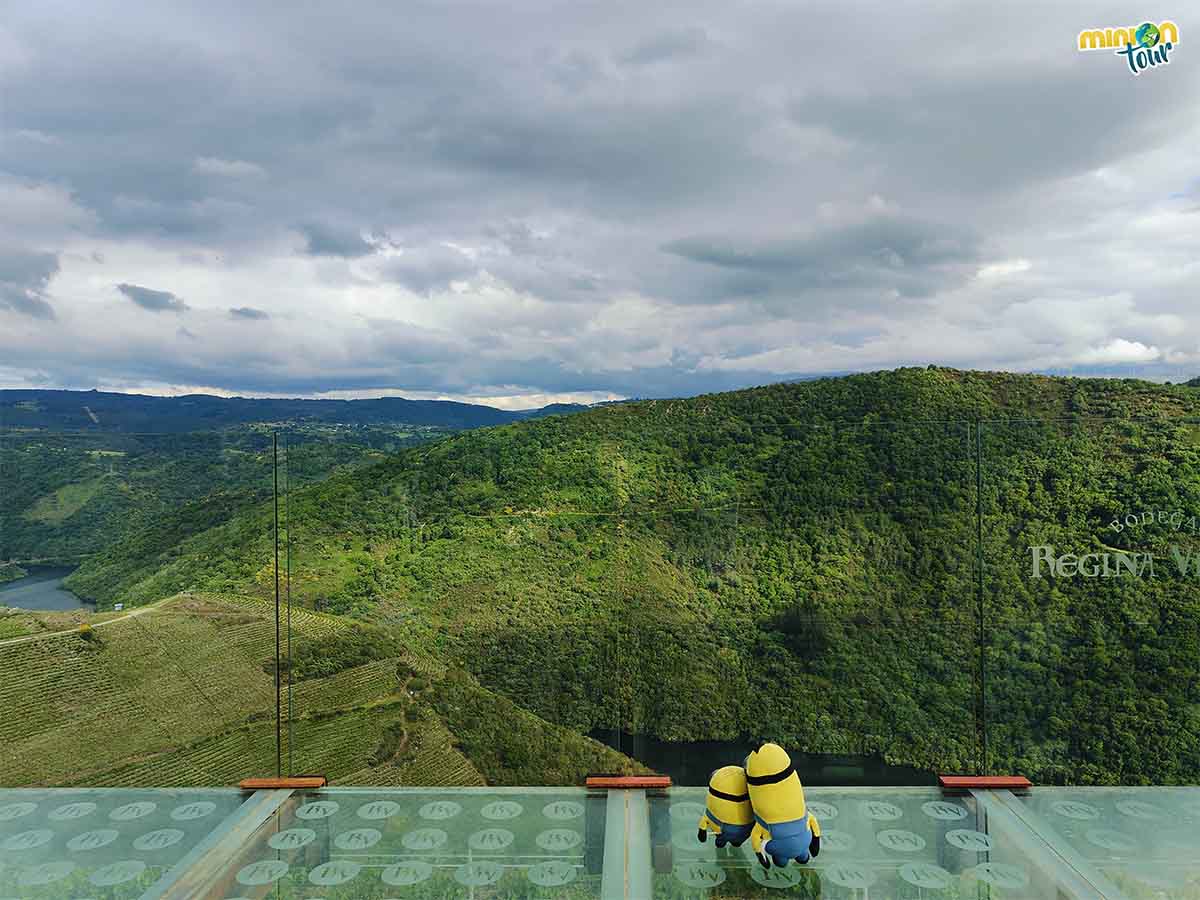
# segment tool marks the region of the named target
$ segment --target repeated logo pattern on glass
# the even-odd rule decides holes
[[[747,847],[716,850],[711,842],[700,843],[696,838],[695,824],[702,806],[683,799],[670,805],[671,839],[674,849],[685,852],[684,859],[677,855],[672,877],[687,888],[704,891],[722,885],[734,870],[741,870],[762,886],[783,891],[796,888],[811,890],[819,883],[839,896],[854,896],[869,890],[872,895],[886,878],[899,891],[943,891],[967,877],[1003,890],[1029,884],[1030,876],[1026,865],[1006,852],[998,860],[987,854],[996,849],[994,837],[967,825],[976,824],[967,805],[952,797],[902,805],[880,798],[847,800],[810,800],[806,806],[822,822],[821,855],[807,864],[763,869],[747,851]],[[956,850],[960,861],[954,872],[944,866],[946,859],[954,859]],[[1152,815],[1152,811],[1133,806],[1131,814]],[[1080,816],[1082,811],[1070,805],[1065,812]],[[802,886],[807,878],[811,888]]]
[[[293,827],[269,836],[267,843],[272,850],[286,851],[299,849],[311,843],[317,836],[314,830],[307,828]]]
[[[413,797],[374,797],[361,803],[313,797],[287,805],[271,824],[271,833],[265,838],[262,858],[242,865],[234,879],[247,888],[270,884],[283,878],[309,884],[308,890],[379,881],[388,886],[402,888],[441,878],[438,889],[455,896],[457,891],[481,888],[514,878],[540,888],[555,888],[577,882],[584,871],[582,819],[586,811],[584,803],[574,799],[552,798],[530,809],[516,800],[492,797]],[[698,882],[709,886],[725,878],[718,866]],[[311,845],[322,842],[322,855],[313,860]]]
[[[426,880],[433,875],[433,865],[423,861],[410,861],[403,863],[391,865],[382,870],[381,877],[384,883],[393,886],[405,886],[414,885]]]
[[[1007,896],[1022,896],[1032,883],[1034,869],[1017,845],[982,827],[983,819],[976,819],[971,801],[945,797],[909,805],[884,796],[865,800],[851,797],[836,802],[826,799],[809,801],[808,807],[823,823],[821,856],[805,867],[791,866],[782,872],[762,870],[742,849],[718,851],[696,841],[692,821],[699,814],[695,804],[681,800],[671,806],[672,841],[677,850],[686,852],[683,859],[677,854],[673,878],[691,888],[703,888],[701,875],[712,868],[745,869],[756,882],[772,888],[790,888],[802,874],[817,879],[834,893],[891,890],[945,891],[963,883],[975,883]],[[1121,873],[1152,890],[1170,892],[1195,881],[1194,866],[1153,865],[1145,859],[1194,861],[1200,851],[1200,802],[1185,790],[1135,795],[1127,789],[1045,789],[1021,799],[1087,858],[1113,874]]]
[[[198,797],[180,800],[170,792],[117,791],[84,793],[71,799],[61,791],[0,804],[0,896],[57,893],[59,883],[70,878],[71,891],[83,890],[84,894],[101,893],[114,898],[136,897],[173,866],[220,821],[218,802]],[[224,796],[224,815],[240,806],[242,798],[231,792]]]
[[[94,802],[71,802],[60,806],[49,813],[47,818],[53,821],[67,821],[80,819],[93,813],[98,807]]]
[[[240,856],[225,882],[242,886],[226,893],[252,895],[283,879],[315,898],[340,885],[411,886],[434,880],[426,889],[451,895],[499,884],[499,890],[555,889],[591,877],[599,886],[599,872],[584,860],[593,825],[584,802],[566,797],[513,800],[491,796],[379,794],[306,797],[290,800],[256,837],[259,853]],[[808,803],[823,825],[821,855],[808,866],[762,869],[744,847],[720,849],[696,841],[695,826],[703,808],[688,791],[659,809],[660,822],[670,828],[654,837],[676,847],[672,866],[653,875],[691,892],[720,894],[735,869],[764,887],[778,889],[824,885],[829,892],[945,891],[959,884],[976,883],[1015,895],[1029,888],[1035,870],[1014,843],[984,825],[971,798],[905,800],[896,795],[837,795]],[[94,794],[0,802],[0,897],[52,893],[67,883],[117,898],[139,896],[233,809],[206,799],[147,799],[145,794],[105,800]],[[1171,891],[1182,885],[1177,872],[1147,864],[1146,858],[1200,852],[1200,804],[1193,796],[1048,789],[1024,800],[1083,854],[1103,866],[1121,864],[1129,878],[1152,890]]]

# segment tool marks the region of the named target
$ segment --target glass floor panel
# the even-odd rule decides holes
[[[607,798],[577,789],[534,789],[333,789],[297,793],[289,797],[213,875],[204,888],[204,896],[295,898],[353,897],[488,898],[600,897],[604,857]]]
[[[0,790],[0,898],[102,897],[118,900],[140,897],[241,807],[246,796],[238,790],[48,789],[44,790]]]
[[[168,898],[469,898],[475,900],[538,898],[653,900],[660,898],[911,898],[915,900],[1067,900],[1073,898],[1200,900],[1200,788],[1036,788],[1026,795],[984,790],[950,797],[936,788],[813,787],[806,795],[823,829],[821,854],[807,866],[762,869],[747,845],[720,850],[695,836],[706,793],[703,788],[593,792],[575,788],[455,788],[280,790],[0,790],[0,900]]]
[[[808,864],[764,869],[754,856],[748,841],[740,847],[717,850],[712,840],[700,844],[696,830],[706,797],[704,788],[672,789],[668,796],[651,798],[651,832],[653,836],[654,897],[705,896],[715,898],[770,897],[823,898],[982,898],[1017,897],[1056,900],[1067,887],[1062,870],[1048,856],[1029,849],[1029,841],[1015,817],[972,796],[947,797],[937,788],[816,788],[806,789],[806,797],[822,828],[821,854]]]
[[[1092,867],[1126,898],[1169,898],[1173,900],[1200,900],[1200,787],[1128,787],[1092,788],[1046,787],[1033,789],[1018,801],[1037,817],[1031,827],[1040,828],[1047,842],[1073,852],[1083,861],[1076,865]]]

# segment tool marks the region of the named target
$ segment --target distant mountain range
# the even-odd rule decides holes
[[[166,397],[94,391],[46,390],[0,390],[0,427],[85,431],[147,432],[187,432],[254,423],[287,422],[376,426],[398,424],[455,429],[467,429],[498,425],[550,415],[573,413],[589,408],[582,404],[554,404],[533,410],[507,411],[484,405],[438,400],[412,400],[396,397],[355,400],[272,399],[225,398],[203,394]]]

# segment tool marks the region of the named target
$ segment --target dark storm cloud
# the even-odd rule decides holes
[[[405,249],[401,255],[389,258],[381,267],[381,272],[385,278],[401,284],[417,294],[427,294],[434,290],[445,290],[454,280],[462,280],[478,271],[479,267],[460,251],[444,246]]]
[[[768,241],[756,244],[730,239],[684,238],[665,245],[663,250],[693,260],[723,267],[763,272],[808,271],[829,266],[861,264],[870,261],[893,267],[912,265],[928,265],[973,259],[976,255],[974,238],[953,229],[921,222],[890,219],[853,225],[834,230],[824,230],[799,239]]]
[[[122,283],[117,285],[117,289],[136,305],[146,310],[154,312],[172,312],[181,313],[188,310],[189,306],[182,300],[171,292],[156,290],[132,284]]]
[[[270,314],[263,310],[251,307],[238,307],[229,309],[229,313],[232,318],[246,320],[265,320],[270,318]]]
[[[618,216],[636,217],[637,211],[698,202],[725,187],[730,180],[748,179],[755,166],[761,172],[769,166],[753,157],[744,137],[754,131],[754,103],[746,98],[684,97],[665,105],[651,102],[572,104],[551,104],[539,109],[514,105],[504,108],[475,101],[451,112],[432,134],[428,151],[434,164],[486,175],[501,188],[528,183],[539,193],[584,196],[589,204]],[[721,112],[714,115],[714,102]]]
[[[56,254],[14,250],[6,251],[0,250],[0,308],[6,308],[35,319],[52,320],[56,318],[54,308],[45,298],[44,293],[47,285],[59,268],[59,260]]]
[[[364,256],[373,252],[372,246],[364,240],[356,229],[344,227],[319,224],[304,224],[298,229],[305,238],[307,252],[311,255],[344,257],[349,258]]]
[[[369,364],[321,360],[322,364],[290,369],[279,360],[252,355],[227,355],[221,363],[172,353],[158,357],[95,354],[80,361],[57,361],[45,369],[50,382],[60,385],[83,386],[129,378],[155,383],[202,385],[221,390],[290,395],[310,395],[329,391],[331,382],[339,385],[339,390],[371,392],[393,389],[402,384],[407,391],[457,395],[495,394],[508,384],[546,384],[561,392],[611,391],[626,396],[655,397],[684,396],[735,389],[750,384],[774,383],[788,377],[765,370],[729,371],[694,371],[675,365],[648,367],[635,371],[601,368],[585,371],[562,361],[538,355],[492,363],[479,357],[469,344],[452,347],[418,333],[395,332],[382,340],[376,350],[394,355],[371,360]],[[12,364],[34,363],[36,352],[13,358]],[[195,345],[194,336],[179,331],[177,335]]]
[[[663,245],[663,251],[696,262],[737,273],[717,282],[728,296],[758,296],[777,286],[793,292],[854,287],[892,288],[904,295],[923,296],[961,282],[979,261],[978,240],[970,230],[890,217],[836,228],[824,229],[796,239],[753,241],[731,238],[688,237]]]
[[[436,369],[423,375],[423,379],[443,377],[436,375],[434,371],[450,371],[461,370],[463,358],[474,352],[477,348],[469,338],[436,331],[405,323],[383,320],[368,320],[371,330],[370,345],[381,360],[385,359],[407,366],[435,365]]]
[[[1049,179],[1086,172],[1137,151],[1143,152],[1178,136],[1179,110],[1195,99],[1192,79],[1164,79],[1149,92],[1135,78],[1105,79],[1103,90],[1097,88],[1098,73],[1089,68],[1055,72],[1051,78],[1034,67],[1021,67],[928,81],[915,90],[905,81],[869,92],[832,87],[806,91],[789,105],[790,116],[799,125],[816,125],[849,142],[849,159],[880,166],[895,177],[981,194],[1027,186]]]

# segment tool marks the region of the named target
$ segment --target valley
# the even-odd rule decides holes
[[[1029,578],[1031,546],[1160,554],[1200,551],[1194,536],[1156,525],[1115,535],[1108,523],[1134,509],[1200,509],[1200,396],[1193,387],[958,371],[930,367],[779,385],[681,400],[646,401],[467,431],[391,452],[376,451],[291,489],[281,521],[285,589],[314,620],[376,631],[404,648],[403,658],[449,673],[425,705],[456,738],[461,752],[488,782],[519,774],[525,783],[568,783],[583,767],[558,765],[550,748],[508,744],[511,720],[572,739],[612,730],[665,742],[734,742],[770,738],[809,755],[865,758],[925,772],[1016,771],[1043,783],[1182,783],[1200,774],[1200,605],[1191,580],[1165,566],[1155,579]],[[268,604],[273,594],[273,506],[263,494],[216,506],[185,505],[89,554],[66,587],[105,610],[198,595],[223,604]],[[324,755],[305,760],[348,778],[412,778],[360,754],[412,744],[388,695],[366,692],[339,708],[346,732],[363,731],[359,750],[334,733],[333,718],[309,718]],[[229,754],[228,743],[273,748],[271,722],[244,720],[262,701],[224,713],[224,692],[202,741],[156,749],[162,757]],[[231,635],[164,636],[162,665],[186,643],[190,654]],[[158,768],[120,775],[132,784]]]

